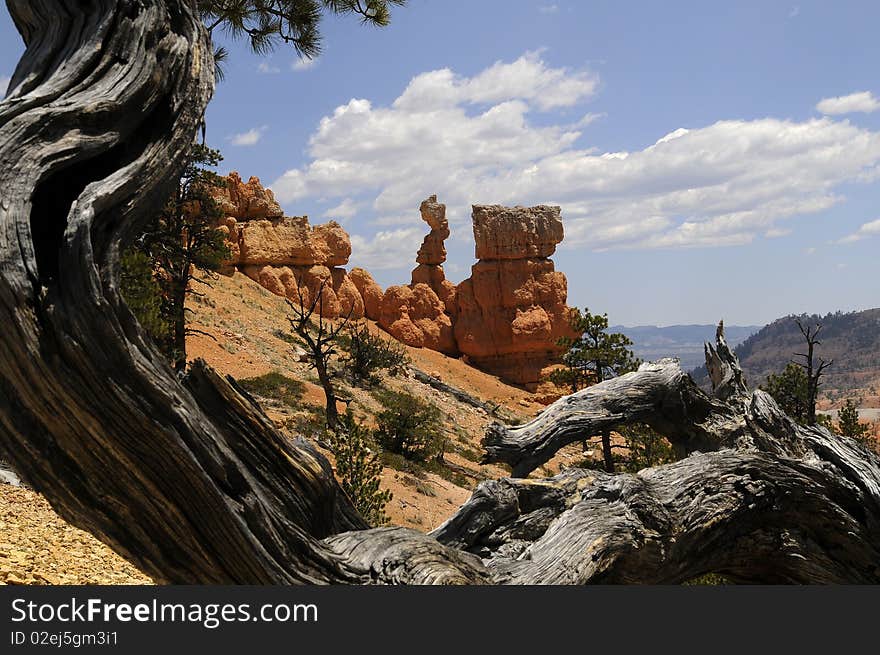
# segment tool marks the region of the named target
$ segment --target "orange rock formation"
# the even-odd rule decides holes
[[[445,278],[442,263],[446,260],[445,239],[450,235],[445,205],[437,202],[437,196],[431,196],[420,204],[421,217],[431,228],[417,254],[417,267],[413,270],[410,286],[389,286],[383,297],[378,321],[380,326],[396,338],[410,346],[425,347],[452,355],[458,354],[453,331],[453,317],[455,313],[455,286]]]
[[[471,277],[456,286],[446,279],[443,267],[446,258],[445,241],[450,235],[445,206],[433,195],[420,204],[421,217],[431,228],[418,251],[410,285],[389,287],[384,293],[368,271],[360,268],[345,271],[352,250],[348,233],[335,221],[311,227],[307,217],[286,217],[272,194],[253,177],[245,184],[236,172],[228,175],[226,188],[218,189],[216,198],[227,215],[219,227],[227,233],[232,256],[228,263],[276,294],[297,302],[312,303],[320,288],[324,289],[318,310],[326,317],[370,318],[397,339],[411,346],[430,348],[450,355],[464,354],[471,363],[511,382],[534,389],[542,370],[558,356],[557,339],[571,335],[568,318],[566,278],[549,259],[564,236],[559,207],[542,206],[532,207],[473,206],[473,226],[477,259]]]
[[[343,267],[351,255],[350,237],[338,223],[331,221],[323,225],[311,226],[307,217],[286,217],[269,189],[264,189],[257,177],[251,177],[247,184],[243,184],[239,175],[233,171],[226,179],[226,187],[217,189],[215,199],[227,215],[219,227],[227,233],[227,243],[232,254],[227,266],[236,268],[272,292],[295,301],[311,304],[323,287],[317,311],[329,318],[349,315],[354,318],[363,318],[366,313],[365,302],[360,290]]]
[[[478,261],[472,268],[472,276],[457,287],[458,313],[454,330],[458,348],[475,365],[515,383],[534,389],[540,379],[540,372],[559,355],[560,350],[555,344],[560,337],[573,335],[568,321],[567,284],[564,274],[556,271],[550,257],[564,236],[559,207],[539,206],[529,207],[473,206],[473,223]]]

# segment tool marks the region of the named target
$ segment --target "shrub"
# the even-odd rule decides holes
[[[409,394],[385,390],[377,397],[386,408],[376,416],[378,427],[376,434],[379,442],[386,450],[403,456],[407,459],[419,461],[442,457],[445,441],[441,433],[440,412],[438,408]]]
[[[267,398],[278,400],[292,407],[298,407],[304,388],[304,383],[285,376],[278,372],[271,372],[261,376],[239,380],[239,384],[248,392]]]
[[[645,468],[649,468],[677,461],[672,447],[666,438],[662,436],[645,424],[635,424],[619,428],[619,432],[624,438],[629,454],[623,464],[623,470],[634,473]]]
[[[870,424],[860,422],[860,417],[857,405],[852,399],[847,399],[843,406],[839,411],[838,416],[839,423],[838,428],[841,435],[854,438],[861,441],[867,445],[870,440],[870,436],[872,431]]]
[[[335,430],[329,433],[329,441],[336,460],[336,471],[342,487],[364,519],[373,526],[387,525],[388,519],[384,512],[385,505],[392,499],[392,492],[380,488],[382,464],[377,453],[370,448],[371,444],[370,431],[357,422],[350,408],[340,419]]]
[[[345,352],[342,362],[345,369],[355,384],[362,385],[369,384],[375,381],[377,373],[382,370],[386,370],[393,375],[402,372],[409,363],[409,359],[403,346],[395,341],[384,338],[380,335],[371,333],[366,323],[352,324],[347,334],[340,337],[340,343]]]

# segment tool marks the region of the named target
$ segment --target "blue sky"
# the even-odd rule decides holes
[[[880,306],[880,87],[878,79],[880,2],[642,2],[491,0],[413,0],[395,13],[389,29],[365,28],[353,19],[326,19],[323,55],[307,66],[284,48],[267,57],[252,56],[243,44],[231,44],[232,58],[207,114],[209,143],[225,154],[222,170],[257,176],[274,190],[289,215],[309,214],[314,224],[335,217],[353,236],[352,265],[366,266],[383,286],[406,282],[427,226],[418,219],[418,202],[434,192],[448,205],[452,227],[446,276],[457,282],[467,276],[474,257],[469,204],[561,204],[567,237],[553,259],[569,280],[569,304],[607,312],[613,324],[711,323],[760,324],[789,313],[859,309]],[[0,88],[13,69],[22,47],[7,15],[0,12]]]

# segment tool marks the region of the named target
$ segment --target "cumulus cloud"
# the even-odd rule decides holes
[[[281,72],[280,68],[272,65],[266,61],[261,61],[257,67],[257,71],[262,74],[277,74]]]
[[[499,62],[469,78],[444,69],[416,76],[391,105],[378,107],[366,99],[352,99],[321,120],[309,143],[307,164],[288,171],[271,185],[283,203],[307,198],[337,200],[356,196],[372,198],[373,222],[399,229],[381,233],[384,240],[414,224],[417,237],[424,231],[415,208],[426,195],[436,192],[447,205],[454,238],[466,238],[468,230],[454,229],[469,220],[470,203],[561,204],[566,227],[565,247],[618,248],[668,248],[746,244],[757,238],[780,237],[792,230],[790,217],[822,211],[843,200],[836,188],[844,182],[873,180],[880,169],[880,134],[828,117],[799,121],[765,118],[757,120],[723,120],[709,125],[674,129],[640,149],[602,153],[582,144],[586,127],[597,117],[581,108],[595,94],[598,80],[590,71],[550,67],[534,51],[510,63]],[[567,116],[577,111],[584,117],[575,123]]]
[[[393,105],[396,110],[409,113],[435,111],[468,104],[487,104],[523,101],[534,105],[541,110],[573,106],[595,94],[598,84],[598,77],[589,71],[575,71],[565,68],[549,68],[542,59],[540,51],[531,51],[511,63],[498,62],[471,78],[460,77],[448,68],[422,74],[414,78]]]
[[[362,205],[350,198],[345,198],[341,203],[329,209],[322,214],[322,218],[335,219],[344,221],[352,218],[356,215]]]
[[[380,231],[370,238],[355,234],[351,235],[352,251],[357,265],[365,267],[369,270],[381,270],[399,268],[403,266],[411,266],[414,252],[420,247],[425,231],[424,227],[411,227],[392,230]]]
[[[853,243],[869,237],[880,236],[880,219],[878,219],[864,224],[855,232],[839,240],[838,243],[844,244]]]
[[[870,91],[863,91],[850,94],[845,96],[841,96],[822,99],[816,106],[817,110],[822,113],[828,115],[837,115],[851,113],[870,113],[880,109],[880,102]]]
[[[253,128],[245,132],[237,134],[227,137],[234,146],[254,146],[259,142],[269,126],[264,125],[259,127]]]
[[[295,72],[304,72],[309,70],[315,67],[318,62],[317,58],[298,58],[291,63],[291,69]]]

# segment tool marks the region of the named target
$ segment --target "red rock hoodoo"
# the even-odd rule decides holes
[[[425,238],[417,256],[417,267],[413,270],[410,286],[393,286],[388,288],[383,297],[378,321],[381,327],[402,342],[415,347],[424,347],[452,355],[458,354],[453,331],[453,317],[455,313],[455,286],[445,278],[442,263],[446,260],[445,239],[450,235],[445,205],[437,202],[437,196],[431,196],[420,204],[421,217],[430,226],[431,231]]]
[[[525,207],[473,206],[473,228],[477,261],[470,276],[457,287],[444,277],[445,241],[450,235],[445,206],[433,195],[420,204],[420,214],[430,229],[419,250],[409,286],[390,286],[384,293],[368,271],[360,268],[345,270],[351,254],[351,238],[336,221],[311,227],[307,217],[286,217],[272,194],[254,176],[245,184],[237,173],[230,174],[215,196],[226,216],[219,227],[226,232],[232,256],[227,265],[246,274],[267,289],[294,302],[311,303],[323,283],[321,314],[330,318],[345,316],[373,319],[391,335],[410,346],[427,348],[452,355],[464,354],[471,363],[510,382],[533,388],[539,383],[541,370],[559,357],[558,338],[572,335],[568,320],[566,277],[555,269],[550,257],[564,237],[560,208],[548,206]]]
[[[563,273],[556,271],[550,257],[563,237],[560,207],[545,206],[508,208],[496,205],[473,207],[473,223],[478,261],[472,268],[472,276],[457,287],[458,312],[454,332],[459,350],[475,365],[514,383],[534,388],[540,380],[540,371],[558,357],[560,350],[555,344],[560,337],[573,335],[568,319],[567,282]]]
[[[216,189],[215,199],[227,216],[221,222],[220,229],[228,233],[227,242],[232,255],[226,266],[236,268],[272,292],[298,302],[311,303],[323,284],[324,288],[318,310],[323,316],[331,318],[350,315],[355,319],[366,316],[365,302],[361,292],[343,267],[351,255],[350,237],[339,224],[334,221],[311,227],[307,217],[286,217],[269,189],[263,188],[258,178],[252,176],[245,185],[234,171],[226,179],[226,187]]]

